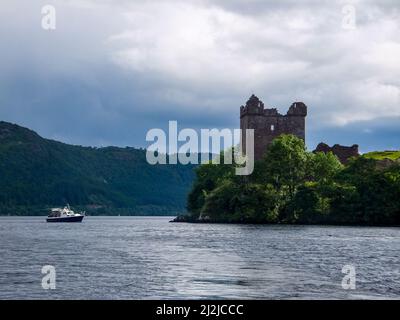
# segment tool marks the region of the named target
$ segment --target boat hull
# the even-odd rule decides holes
[[[64,217],[49,217],[45,220],[48,222],[81,222],[83,220],[84,216],[82,214],[82,216]]]

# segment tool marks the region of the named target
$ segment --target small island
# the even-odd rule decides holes
[[[373,152],[359,156],[357,144],[350,147],[336,145],[331,148],[327,145],[322,143],[312,152],[307,151],[304,141],[305,133],[305,118],[307,114],[307,107],[302,103],[294,103],[286,115],[279,115],[275,109],[264,109],[263,103],[253,95],[241,109],[241,129],[251,128],[256,130],[255,151],[255,169],[250,176],[235,176],[235,165],[206,163],[197,168],[195,181],[187,201],[188,214],[175,218],[173,222],[244,223],[280,224],[320,224],[343,225],[400,226],[400,151]]]

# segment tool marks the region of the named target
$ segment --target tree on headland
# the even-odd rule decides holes
[[[308,155],[305,149],[304,141],[292,135],[282,135],[274,140],[268,148],[265,156],[260,162],[257,174],[263,177],[264,182],[271,183],[276,189],[285,194],[291,199],[294,195],[298,187],[302,182],[306,174]]]
[[[193,216],[198,217],[205,203],[205,200],[209,192],[215,189],[222,184],[224,180],[228,179],[232,179],[234,175],[234,167],[228,164],[224,164],[224,155],[222,152],[220,156],[220,164],[212,164],[212,161],[211,161],[196,168],[195,171],[196,178],[191,191],[188,196],[187,207],[188,210]]]

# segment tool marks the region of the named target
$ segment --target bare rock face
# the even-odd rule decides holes
[[[344,146],[337,144],[336,144],[332,147],[326,144],[321,142],[313,152],[315,153],[320,152],[326,153],[331,152],[337,156],[341,163],[346,164],[350,158],[354,157],[358,157],[360,156],[359,151],[359,146],[355,144],[356,145],[348,146]]]

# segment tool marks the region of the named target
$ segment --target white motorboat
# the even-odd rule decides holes
[[[63,208],[55,208],[51,209],[51,213],[48,216],[46,220],[48,222],[81,222],[85,216],[84,213],[76,213],[71,209],[69,205],[68,205]]]

